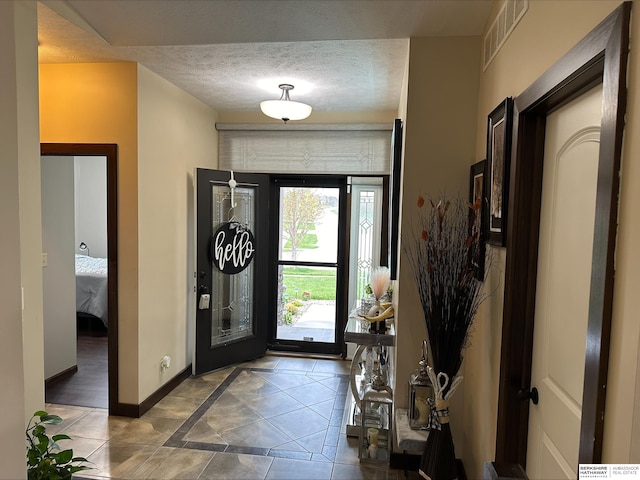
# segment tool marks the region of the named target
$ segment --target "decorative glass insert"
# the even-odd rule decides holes
[[[254,334],[256,326],[253,313],[254,262],[237,274],[229,275],[223,273],[211,263],[212,286],[211,299],[211,318],[212,330],[211,347],[222,346]],[[223,222],[236,222],[255,233],[255,209],[256,189],[252,187],[239,186],[235,188],[233,199],[235,203],[235,209],[231,204],[231,193],[227,183],[212,183],[212,190],[213,208],[212,229],[214,233]]]

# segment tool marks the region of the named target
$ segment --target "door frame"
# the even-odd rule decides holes
[[[126,415],[125,405],[119,403],[118,374],[118,167],[117,144],[90,144],[68,143],[41,143],[41,155],[52,156],[106,156],[107,176],[107,257],[108,272],[107,281],[109,325],[107,337],[108,345],[108,409],[109,415]]]
[[[509,211],[511,219],[507,227],[507,244],[496,447],[496,461],[502,463],[517,463],[526,467],[529,403],[518,400],[518,390],[530,390],[537,272],[537,262],[546,116],[597,85],[603,84],[603,112],[601,128],[591,282],[579,454],[579,463],[601,463],[611,325],[620,165],[626,105],[626,80],[631,2],[627,1],[619,6],[582,40],[514,100],[513,153],[510,175]]]

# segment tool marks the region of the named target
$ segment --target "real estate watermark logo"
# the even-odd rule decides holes
[[[640,465],[636,464],[580,464],[578,474],[578,479],[609,479],[614,478],[640,480]]]

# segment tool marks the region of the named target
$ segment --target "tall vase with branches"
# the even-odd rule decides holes
[[[444,197],[427,201],[420,195],[417,202],[418,212],[418,222],[409,238],[403,238],[403,248],[409,260],[422,306],[432,363],[428,370],[436,393],[430,432],[421,461],[420,474],[423,478],[434,480],[457,479],[454,447],[449,424],[449,400],[462,380],[458,373],[462,363],[464,350],[467,345],[469,331],[479,306],[486,297],[481,280],[477,279],[477,272],[470,259],[478,244],[483,241],[481,230],[474,218],[481,213],[480,202],[471,205],[458,197],[452,201]]]

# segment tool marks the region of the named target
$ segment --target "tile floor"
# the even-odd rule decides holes
[[[380,479],[399,480],[404,478],[403,471],[360,464],[357,455],[357,439],[346,437],[344,409],[348,387],[349,362],[273,356],[269,355],[261,359],[199,377],[187,379],[141,418],[109,417],[104,409],[47,404],[46,408],[64,419],[61,425],[47,428],[48,434],[64,432],[73,438],[68,444],[60,442],[63,448],[73,448],[75,456],[83,456],[92,462],[92,469],[81,473],[77,478],[158,479],[293,479],[297,480],[316,479]]]

